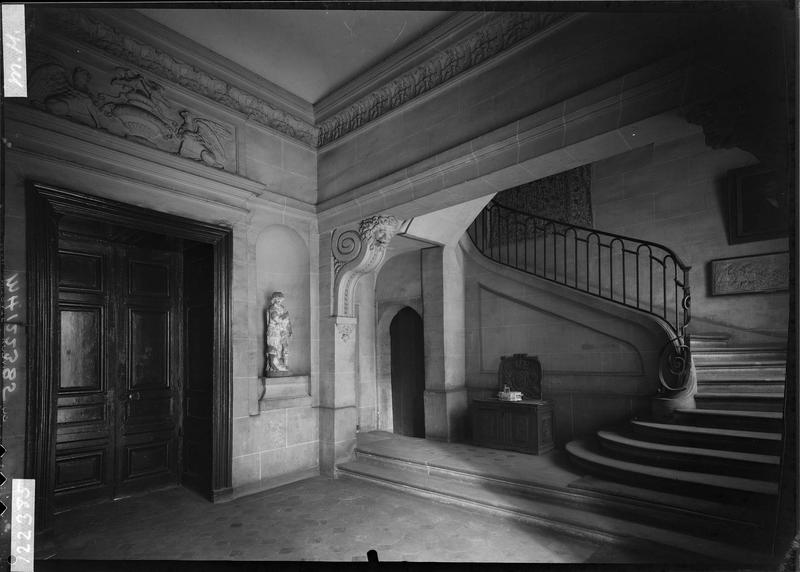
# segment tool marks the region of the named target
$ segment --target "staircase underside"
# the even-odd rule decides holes
[[[453,503],[528,521],[576,535],[597,538],[622,547],[653,547],[653,554],[670,553],[672,560],[658,564],[709,564],[732,562],[762,566],[770,561],[763,550],[769,539],[763,534],[771,511],[765,511],[760,498],[751,498],[737,505],[714,499],[664,490],[656,492],[643,487],[585,475],[585,471],[571,464],[562,450],[540,456],[482,448],[464,444],[434,442],[380,432],[360,434],[354,460],[337,466],[337,476],[367,480],[446,503]],[[752,462],[770,462],[754,455]]]

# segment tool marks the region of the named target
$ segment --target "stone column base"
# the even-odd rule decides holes
[[[468,410],[468,401],[466,387],[446,390],[425,390],[424,395],[425,423],[426,438],[451,442],[463,440],[466,434]]]
[[[339,408],[319,407],[320,437],[319,445],[320,449],[320,461],[319,465],[320,473],[330,477],[334,476],[336,465],[351,460],[355,449],[356,441],[357,407],[353,406],[347,406]]]

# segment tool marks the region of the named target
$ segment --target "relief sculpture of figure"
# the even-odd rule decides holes
[[[266,314],[267,329],[266,334],[266,356],[265,377],[273,377],[288,374],[289,370],[287,363],[289,338],[292,334],[292,329],[288,311],[284,305],[285,299],[282,292],[273,292],[270,298]]]

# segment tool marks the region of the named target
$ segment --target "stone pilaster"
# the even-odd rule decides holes
[[[422,281],[424,312],[425,366],[426,389],[425,396],[425,415],[426,437],[455,442],[463,437],[466,425],[467,405],[465,363],[465,293],[463,259],[457,245],[426,249],[422,251]]]

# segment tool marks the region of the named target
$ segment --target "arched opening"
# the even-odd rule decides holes
[[[391,377],[393,429],[396,434],[425,438],[424,403],[425,377],[424,362],[423,324],[420,315],[412,308],[406,307],[397,313],[390,325],[391,363]]]

